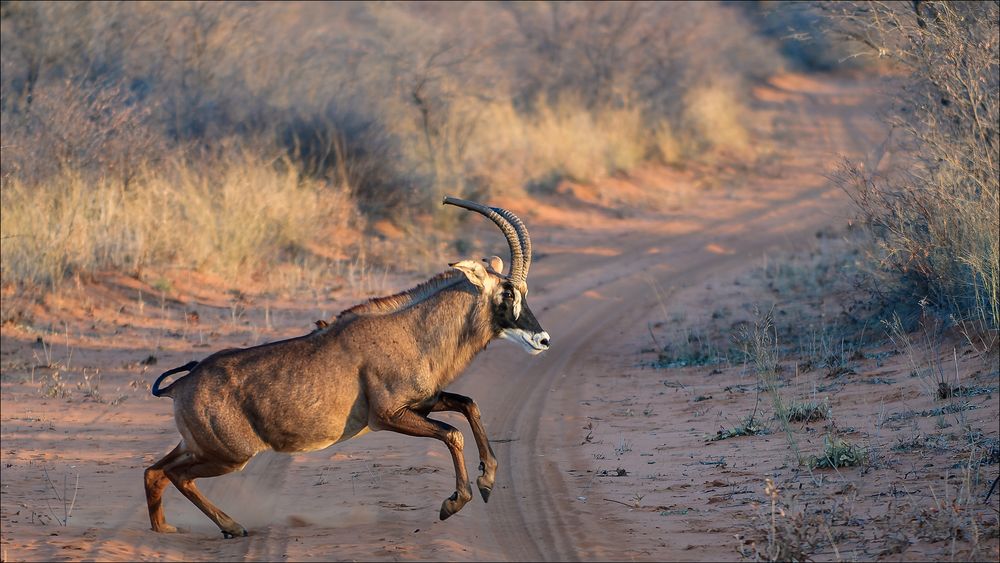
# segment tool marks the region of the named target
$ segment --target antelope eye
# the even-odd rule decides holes
[[[503,294],[503,299],[506,300],[513,300],[514,296],[512,292],[508,290],[505,290]]]

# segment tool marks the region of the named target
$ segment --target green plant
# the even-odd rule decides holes
[[[753,322],[742,325],[732,337],[743,350],[744,362],[752,367],[757,379],[758,393],[762,390],[770,396],[775,415],[782,427],[787,441],[795,454],[797,462],[801,463],[801,457],[795,436],[789,424],[788,409],[780,392],[780,383],[778,379],[778,373],[780,369],[777,331],[773,321],[773,308],[763,315],[755,305],[753,312]]]
[[[711,335],[704,331],[691,330],[685,322],[680,328],[673,331],[668,337],[668,341],[659,352],[656,365],[663,368],[675,368],[718,364],[728,361],[727,355]]]
[[[709,441],[718,441],[741,436],[750,436],[769,433],[769,429],[758,419],[755,417],[756,413],[756,408],[754,413],[741,420],[738,425],[728,428],[720,428],[714,437],[709,438]]]
[[[161,296],[172,291],[173,287],[171,281],[163,277],[159,277],[153,282],[152,287],[158,291],[161,292]]]
[[[775,413],[775,417],[792,422],[802,422],[806,423],[820,420],[824,420],[829,417],[831,406],[830,408],[829,398],[825,398],[822,402],[812,401],[794,402],[786,406],[784,411]]]
[[[851,443],[837,436],[827,435],[824,439],[824,450],[819,456],[811,456],[808,461],[808,467],[815,469],[850,467],[860,465],[866,461],[866,450],[862,447]]]

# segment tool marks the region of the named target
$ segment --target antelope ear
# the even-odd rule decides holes
[[[472,283],[481,289],[486,290],[495,283],[494,279],[491,277],[482,264],[472,260],[464,260],[449,265],[462,272],[468,279]]]
[[[501,276],[503,269],[503,262],[501,258],[497,256],[492,256],[488,258],[483,258],[482,261],[487,264],[487,269],[492,273]]]

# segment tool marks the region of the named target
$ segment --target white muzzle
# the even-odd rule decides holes
[[[528,353],[533,355],[541,353],[549,348],[549,336],[547,332],[532,333],[521,329],[503,329],[500,333],[500,337],[520,344]]]

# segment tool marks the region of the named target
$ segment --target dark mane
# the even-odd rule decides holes
[[[420,302],[441,289],[455,285],[466,279],[463,273],[453,268],[437,275],[426,281],[412,288],[393,295],[374,298],[345,310],[339,315],[338,319],[346,315],[360,315],[381,314],[395,312]]]

